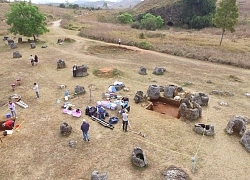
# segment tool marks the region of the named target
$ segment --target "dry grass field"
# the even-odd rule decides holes
[[[250,114],[248,110],[249,99],[243,94],[250,91],[249,70],[236,67],[174,56],[140,49],[130,46],[111,44],[79,37],[77,31],[71,31],[60,28],[56,22],[47,34],[40,36],[35,49],[30,49],[30,43],[19,44],[17,49],[11,50],[4,43],[0,44],[0,81],[1,85],[0,92],[0,102],[7,102],[9,97],[13,92],[10,85],[19,76],[22,80],[22,85],[17,87],[15,93],[21,95],[23,101],[30,106],[26,109],[16,106],[18,117],[16,123],[20,125],[19,131],[15,130],[13,134],[2,138],[3,143],[0,142],[0,153],[2,160],[0,171],[0,179],[19,180],[33,179],[38,180],[72,180],[79,179],[88,180],[94,170],[107,174],[110,180],[158,180],[162,179],[164,171],[173,164],[188,173],[190,178],[194,180],[226,180],[230,179],[249,180],[250,153],[239,143],[240,137],[235,134],[230,136],[224,131],[228,121],[236,115],[240,115],[249,118]],[[66,85],[66,89],[72,94],[76,85],[85,86],[86,94],[72,98],[69,102],[84,111],[87,105],[95,105],[97,100],[102,100],[102,94],[114,81],[121,81],[129,88],[130,92],[118,91],[120,95],[129,97],[131,109],[129,116],[132,130],[140,131],[146,134],[145,139],[129,132],[125,133],[121,130],[121,118],[113,130],[104,127],[84,115],[80,118],[76,118],[63,114],[57,99],[63,99],[65,89],[58,88],[62,84]],[[203,92],[210,96],[208,106],[203,108],[202,118],[196,121],[187,121],[144,109],[140,104],[135,104],[133,100],[135,94],[139,89],[145,93],[149,85],[154,84],[166,86],[170,84],[181,85],[189,81],[193,84],[183,87],[185,91],[196,92]],[[131,162],[131,155],[134,147],[142,147],[149,161],[148,167],[140,169],[133,166]],[[198,122],[215,125],[215,133],[213,137],[203,136],[195,133],[192,129],[194,124]],[[121,75],[109,78],[95,76],[92,72],[98,69],[108,67],[116,68],[121,71]],[[74,64],[80,65],[87,64],[89,75],[85,77],[72,78],[72,68]],[[90,123],[90,142],[84,142],[80,128],[83,117]],[[66,137],[60,135],[60,125],[64,121],[72,126],[73,130],[72,134]],[[208,94],[213,90],[217,90],[225,92],[233,92],[235,96],[221,96]],[[39,65],[32,67],[28,59],[30,54],[39,56]],[[157,76],[152,73],[155,67],[166,67],[165,75]],[[32,88],[35,81],[39,84],[41,99],[35,99],[35,93]],[[72,43],[64,43],[60,45],[56,43],[58,38],[70,38],[76,41]],[[67,68],[57,70],[56,61],[62,59],[66,62]],[[195,175],[191,172],[193,165],[190,159],[195,156],[197,161],[197,169]],[[7,105],[0,107],[1,119],[4,120],[8,110]],[[88,84],[93,84],[93,101],[89,102]],[[137,73],[141,65],[147,68],[147,75],[143,76]],[[17,50],[22,54],[22,58],[16,59],[12,58],[12,53]],[[77,140],[77,145],[72,148],[67,145],[70,140]],[[228,103],[228,106],[219,106],[220,101]],[[116,115],[117,111],[108,110],[111,115]],[[240,81],[235,81],[232,76],[238,77]],[[241,58],[249,57],[246,52]],[[41,48],[45,43],[49,48]],[[246,125],[249,131],[250,126]],[[211,84],[206,81],[211,80]]]
[[[0,145],[2,160],[2,165],[0,171],[0,179],[73,179],[89,179],[93,170],[97,170],[101,173],[106,172],[111,180],[121,179],[126,180],[143,179],[147,180],[162,179],[164,171],[171,165],[179,167],[189,174],[191,179],[223,180],[232,179],[238,179],[247,180],[249,171],[250,155],[239,142],[240,137],[236,135],[227,135],[224,130],[229,120],[236,115],[250,116],[248,109],[249,99],[242,94],[249,91],[249,70],[234,67],[178,57],[144,50],[122,45],[120,50],[111,46],[118,46],[79,37],[76,32],[62,29],[57,26],[52,26],[49,33],[41,37],[36,49],[30,49],[30,45],[25,43],[18,45],[18,51],[22,53],[23,57],[19,59],[12,59],[13,50],[6,50],[4,43],[0,46],[2,50],[0,59],[1,63],[1,79],[0,100],[5,103],[12,93],[10,85],[18,77],[22,78],[22,85],[17,87],[15,92],[21,95],[23,101],[30,106],[26,109],[17,106],[18,119],[16,123],[21,125],[19,131],[15,130],[13,134],[5,137]],[[88,92],[69,101],[83,111],[87,105],[94,105],[96,101],[102,99],[101,93],[107,90],[108,86],[117,80],[121,81],[129,88],[130,92],[118,91],[121,95],[129,97],[131,109],[129,115],[132,129],[146,134],[145,139],[129,132],[125,134],[121,129],[121,119],[115,126],[114,130],[110,130],[93,121],[84,115],[79,119],[63,114],[62,110],[56,101],[64,96],[64,89],[59,89],[60,84],[65,84],[70,93],[73,93],[75,85],[83,85]],[[173,84],[180,85],[188,81],[193,84],[183,88],[188,91],[209,94],[212,90],[229,91],[234,92],[235,96],[224,96],[210,95],[209,106],[203,108],[202,118],[197,121],[191,122],[150,111],[133,102],[133,97],[137,90],[146,91],[150,84],[165,85]],[[149,161],[149,167],[141,169],[134,167],[131,163],[131,156],[133,148],[138,146],[143,149]],[[216,134],[212,137],[198,135],[192,130],[193,125],[198,122],[214,125]],[[112,67],[122,71],[120,77],[106,78],[96,77],[92,72],[98,68]],[[89,66],[87,77],[72,78],[71,68],[75,63],[79,65],[85,64]],[[83,142],[80,128],[82,117],[90,123],[90,142]],[[74,129],[69,137],[60,136],[59,127],[62,122],[68,122]],[[37,54],[40,61],[38,66],[32,67],[28,59],[30,54]],[[165,75],[157,76],[151,73],[156,66],[166,68]],[[41,98],[37,100],[32,89],[34,81],[39,84]],[[89,92],[87,88],[89,84],[94,84],[93,93],[94,101],[88,103]],[[58,38],[67,38],[77,40],[73,43],[64,43],[60,45],[56,44]],[[60,59],[65,60],[67,68],[58,70],[55,63]],[[197,165],[196,174],[192,174],[192,163],[190,159],[196,155]],[[144,76],[138,74],[139,66],[146,66],[148,74]],[[76,146],[72,149],[68,145],[69,140],[77,140]],[[6,106],[2,106],[0,111],[3,118],[8,111]],[[242,82],[231,80],[230,75],[237,76]],[[227,102],[229,107],[219,106],[220,101]],[[47,48],[41,48],[42,42],[46,42]],[[113,116],[118,112],[109,111]],[[205,83],[211,79],[212,84]],[[99,46],[104,51],[98,51]]]

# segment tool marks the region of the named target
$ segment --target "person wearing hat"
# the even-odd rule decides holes
[[[77,66],[78,65],[74,64],[73,69],[73,77],[76,77],[76,74]]]
[[[128,112],[126,108],[122,114],[123,122],[123,131],[127,132],[128,120],[128,113],[127,115]]]
[[[15,103],[13,103],[10,101],[9,100],[8,107],[10,110],[13,118],[16,118],[17,117],[15,109]]]
[[[13,129],[15,121],[11,120],[7,120],[6,122],[1,125],[4,127],[8,127],[9,129]]]
[[[89,137],[88,133],[90,125],[87,123],[85,119],[83,119],[81,127],[81,129],[83,133],[83,137],[84,141],[89,141],[90,140]]]

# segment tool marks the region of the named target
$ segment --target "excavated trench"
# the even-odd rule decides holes
[[[180,105],[180,101],[164,97],[160,97],[157,99],[150,99],[153,105],[151,106],[150,110],[163,114],[166,114],[175,118],[179,118],[178,110]]]

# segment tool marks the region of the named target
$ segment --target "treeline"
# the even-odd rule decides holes
[[[58,5],[60,6],[58,7],[63,8],[75,9],[79,9],[94,10],[99,10],[102,8],[98,7],[97,8],[93,7],[80,7],[79,4],[66,4],[62,3]]]

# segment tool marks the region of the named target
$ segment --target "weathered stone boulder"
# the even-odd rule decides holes
[[[108,180],[107,174],[105,173],[99,174],[98,171],[93,171],[91,175],[91,180]]]
[[[76,87],[75,85],[75,92],[77,95],[81,95],[86,93],[85,88],[82,86],[77,85]]]
[[[246,151],[250,152],[250,130],[248,130],[242,137],[240,140],[241,144],[245,146],[244,147],[248,150]]]
[[[8,39],[9,37],[8,36],[4,36],[3,41],[9,40]]]
[[[63,41],[63,39],[59,38],[57,41],[57,43],[62,43]]]
[[[9,45],[11,44],[14,43],[14,40],[8,39],[7,38],[8,44]]]
[[[139,167],[144,167],[148,165],[148,162],[146,157],[143,151],[140,147],[136,147],[133,149],[132,156],[132,163],[135,165]]]
[[[142,101],[144,97],[143,96],[143,92],[141,91],[137,91],[137,93],[135,95],[134,100],[136,104],[137,104]]]
[[[146,72],[146,68],[141,66],[139,70],[139,74],[144,75],[148,74]]]
[[[57,69],[61,69],[66,67],[66,65],[65,61],[61,60],[58,60],[57,63]]]
[[[182,170],[174,166],[172,166],[168,168],[163,174],[164,178],[163,176],[163,180],[187,180],[189,179],[189,175]]]
[[[193,108],[194,108],[198,109],[199,113],[199,117],[203,116],[202,115],[202,108],[198,103],[194,102],[192,102],[193,106]]]
[[[197,120],[200,116],[201,118],[201,115],[199,109],[195,108],[188,108],[186,104],[185,103],[181,103],[178,111],[179,117],[182,117],[188,120]]]
[[[186,104],[187,108],[191,108],[191,104],[189,100],[187,98],[183,98],[181,101],[181,105],[182,103]]]
[[[16,43],[11,43],[10,46],[11,49],[14,49],[18,47]]]
[[[244,135],[246,128],[246,124],[250,121],[246,118],[241,116],[235,116],[235,117],[231,119],[228,123],[226,127],[226,130],[228,134],[233,134],[235,130],[238,134],[239,131],[239,135],[242,136],[243,136],[243,133]]]
[[[83,77],[88,75],[87,68],[88,70],[88,66],[86,65],[81,65],[83,66],[78,66],[76,70],[76,76],[79,77]]]
[[[149,98],[150,97],[152,99],[158,99],[160,96],[160,87],[157,85],[150,85],[148,88],[147,93]]]
[[[74,147],[76,145],[77,141],[73,140],[70,140],[68,145],[71,147]]]
[[[169,85],[165,87],[164,90],[164,96],[166,97],[173,98],[175,95],[176,86],[172,85]]]
[[[166,70],[165,68],[157,67],[156,67],[153,72],[153,74],[158,75],[163,75]]]
[[[62,135],[67,135],[71,134],[72,128],[68,123],[64,122],[60,125],[60,131]]]
[[[15,51],[14,53],[13,51],[13,58],[21,58],[22,56],[22,55],[19,51]]]
[[[202,134],[204,133],[206,135],[210,135],[208,136],[214,135],[214,126],[212,125],[207,125],[199,123],[197,123],[196,125],[195,123],[193,130],[197,133]]]
[[[36,48],[36,44],[34,43],[30,43],[31,47],[31,49],[32,49]]]
[[[192,97],[192,101],[197,103],[202,106],[207,106],[208,104],[209,98],[206,94],[202,93],[195,93],[193,99]]]
[[[22,43],[22,38],[20,36],[18,39],[18,43]]]

